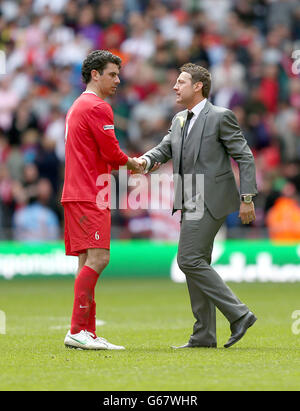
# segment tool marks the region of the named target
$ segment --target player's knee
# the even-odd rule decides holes
[[[99,253],[94,250],[94,251],[89,254],[88,257],[86,264],[93,268],[94,270],[100,274],[109,263],[110,257],[110,256],[109,252],[105,253],[99,251]]]
[[[103,266],[104,269],[109,263],[110,259],[110,255],[108,254],[104,256],[102,256],[101,261],[101,262]]]
[[[96,261],[93,263],[98,267],[97,271],[100,273],[106,268],[109,263],[109,256],[101,256],[101,258],[100,258]]]

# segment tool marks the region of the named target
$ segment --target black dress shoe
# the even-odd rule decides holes
[[[252,326],[256,321],[257,319],[254,314],[250,311],[249,312],[233,323],[232,323],[230,328],[231,330],[231,335],[228,341],[224,346],[225,348],[229,348],[230,347],[241,339],[245,334],[248,328]]]
[[[209,345],[197,345],[189,343],[187,343],[181,346],[173,346],[170,348],[176,349],[193,348],[217,348],[217,344],[215,343],[213,343]]]

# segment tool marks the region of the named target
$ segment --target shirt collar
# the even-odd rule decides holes
[[[95,92],[91,91],[85,91],[81,94],[93,94],[97,96],[97,94]]]
[[[204,99],[196,105],[189,111],[192,111],[194,114],[195,118],[199,116],[199,115],[203,109],[207,101],[206,97],[205,99]]]

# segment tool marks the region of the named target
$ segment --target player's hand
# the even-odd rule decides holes
[[[129,156],[127,164],[126,165],[129,170],[131,170],[131,172],[135,174],[138,173],[144,173],[146,162],[144,159],[136,158],[130,158]]]
[[[136,160],[140,160],[142,163],[144,167],[144,173],[148,173],[147,174],[155,171],[158,170],[161,165],[161,163],[157,162],[155,162],[150,170],[146,171],[147,163],[147,162],[144,158],[140,157]]]
[[[138,161],[139,161],[142,166],[143,166],[143,173],[147,173],[147,174],[155,171],[160,168],[161,163],[155,162],[151,169],[148,171],[146,171],[147,163],[147,162],[144,158],[140,157],[138,158],[133,158]],[[133,171],[130,173],[135,174],[137,173]]]
[[[254,221],[255,221],[256,216],[255,213],[254,203],[252,202],[249,204],[247,204],[243,202],[241,202],[239,214],[239,218],[240,217],[243,224],[248,224]]]

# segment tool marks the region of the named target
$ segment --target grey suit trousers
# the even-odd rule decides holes
[[[249,311],[248,307],[239,300],[215,270],[210,266],[214,240],[217,233],[224,222],[226,217],[219,219],[214,219],[205,206],[203,218],[199,220],[189,220],[185,211],[182,211],[182,215],[181,228],[177,258],[179,266],[186,276],[193,314],[196,320],[189,343],[197,345],[207,345],[216,344],[216,306],[228,320],[231,323],[238,319]]]

